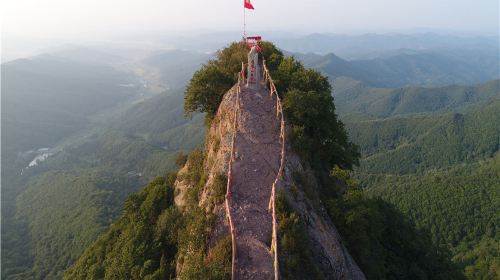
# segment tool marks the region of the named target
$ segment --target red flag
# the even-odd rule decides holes
[[[250,1],[251,0],[244,0],[244,6],[245,8],[254,10],[254,8]]]

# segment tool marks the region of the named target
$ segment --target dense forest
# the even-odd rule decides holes
[[[361,180],[369,185],[368,191],[369,195],[379,197],[396,205],[414,221],[419,228],[430,230],[433,243],[439,246],[451,249],[453,253],[453,261],[464,267],[466,276],[470,279],[495,279],[500,275],[499,248],[499,228],[500,217],[498,213],[500,206],[500,155],[493,158],[475,163],[438,170],[429,171],[419,175],[411,174],[401,176],[387,175],[371,175]],[[484,244],[489,244],[490,248],[486,249]]]
[[[403,174],[425,170],[431,168],[437,168],[465,162],[473,162],[479,159],[490,158],[498,151],[500,143],[498,136],[500,132],[498,124],[500,120],[500,100],[470,110],[466,114],[454,113],[448,113],[437,116],[422,116],[395,118],[378,121],[367,121],[349,124],[351,135],[361,147],[365,156],[359,170],[366,173],[382,173]]]
[[[352,139],[358,144],[363,155],[360,166],[355,173],[369,197],[382,199],[394,205],[416,224],[417,228],[428,231],[434,245],[452,251],[452,261],[461,267],[467,279],[497,279],[500,275],[500,268],[498,239],[499,210],[500,170],[499,158],[500,134],[500,101],[494,98],[487,103],[483,102],[470,107],[463,113],[452,112],[437,114],[423,114],[400,116],[385,119],[351,122],[347,124]]]

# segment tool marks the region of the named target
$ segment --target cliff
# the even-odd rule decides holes
[[[280,124],[276,112],[276,96],[271,96],[268,89],[262,84],[253,89],[242,86],[238,104],[238,85],[234,85],[224,96],[207,134],[203,170],[206,176],[206,183],[200,188],[198,204],[214,221],[209,229],[207,241],[208,255],[217,243],[231,234],[229,227],[225,201],[221,196],[221,177],[226,180],[230,165],[235,116],[237,131],[236,131],[229,210],[235,231],[235,241],[236,251],[233,257],[233,274],[236,279],[273,279],[272,232],[272,216],[268,206],[272,191],[272,184],[280,168],[281,151],[280,134]],[[301,279],[316,279],[317,274],[326,279],[365,279],[363,274],[343,245],[339,234],[318,200],[317,183],[311,170],[302,163],[289,144],[285,142],[285,155],[282,178],[276,186],[277,194],[298,218],[316,275],[300,275]],[[175,202],[178,207],[190,211],[186,202],[188,193],[196,187],[187,177],[190,161],[180,171],[175,186]],[[287,265],[282,263],[286,258],[286,250],[282,247],[285,227],[278,218],[278,260],[281,274]],[[178,275],[182,275],[185,254],[181,252],[178,258]],[[297,180],[297,174],[301,174],[307,180]],[[239,106],[239,113],[235,115],[235,106]],[[290,129],[285,127],[285,133]]]

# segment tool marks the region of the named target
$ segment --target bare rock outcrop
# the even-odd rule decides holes
[[[236,243],[240,248],[239,254],[247,254],[236,259],[239,263],[237,279],[273,279],[272,268],[272,257],[269,251],[271,226],[267,207],[272,181],[276,175],[280,160],[279,125],[275,118],[276,104],[263,85],[261,88],[242,90],[241,103],[241,117],[238,121],[239,130],[236,139],[236,159],[234,163],[234,191],[230,207],[232,212],[237,235],[241,237]],[[317,189],[318,185],[311,171],[301,163],[300,159],[287,144],[283,177],[278,186],[278,191],[286,196],[294,210],[300,217],[303,222],[309,243],[312,248],[314,263],[327,279],[365,279],[364,275],[350,255],[342,243],[340,235],[319,201],[311,198],[311,194],[304,192],[305,187],[295,180],[295,173],[306,174],[308,188]],[[216,115],[206,136],[204,170],[206,176],[206,183],[200,193],[199,205],[208,214],[214,217],[214,223],[207,241],[208,252],[216,242],[230,234],[227,221],[225,204],[221,196],[221,178],[226,179],[230,159],[236,94],[236,85],[225,94]],[[193,187],[181,176],[187,171],[185,166],[180,172],[175,184],[176,192],[175,204],[181,209],[185,208],[185,196],[188,189]],[[246,270],[244,266],[255,266]]]

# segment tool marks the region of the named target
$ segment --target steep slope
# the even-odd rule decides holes
[[[237,250],[236,267],[238,279],[256,279],[254,275],[260,275],[258,279],[269,279],[273,277],[272,258],[268,250],[271,240],[271,224],[268,206],[272,183],[279,167],[279,128],[275,113],[275,104],[266,91],[244,90],[242,94],[242,117],[237,125],[243,129],[238,131],[236,139],[236,155],[231,208],[232,217],[234,221],[237,239],[236,246]],[[340,236],[326,214],[313,207],[314,203],[301,191],[307,186],[300,186],[293,174],[297,172],[307,172],[291,148],[287,145],[284,179],[279,189],[285,196],[289,197],[292,207],[300,217],[301,224],[306,222],[305,235],[306,248],[312,259],[303,261],[310,261],[313,266],[303,271],[317,273],[301,275],[302,279],[314,279],[319,274],[329,279],[364,279],[364,276],[340,241]],[[230,159],[233,111],[237,91],[233,88],[224,97],[207,136],[207,156],[204,163],[207,181],[202,187],[199,205],[213,213],[215,222],[208,238],[211,247],[230,234],[223,201],[214,204],[217,178],[226,174]],[[197,188],[186,177],[190,165],[180,171],[176,185],[176,204],[181,207],[186,207],[190,190]],[[181,252],[178,260],[180,264],[189,263],[189,252]],[[181,264],[178,275],[186,275]]]

